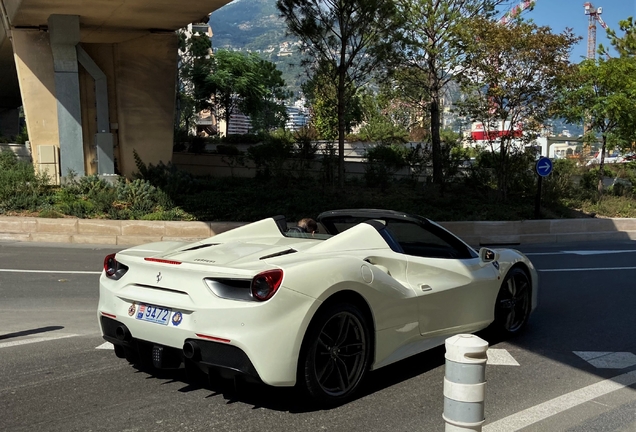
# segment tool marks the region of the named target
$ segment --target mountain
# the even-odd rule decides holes
[[[258,54],[263,58],[274,63],[283,72],[283,76],[290,90],[297,94],[300,90],[300,86],[305,78],[304,69],[299,65],[300,57],[296,48],[297,38],[286,35],[286,24],[276,8],[275,1],[271,0],[236,0],[217,10],[211,14],[209,24],[213,32],[212,45],[214,49],[227,49],[254,52]]]

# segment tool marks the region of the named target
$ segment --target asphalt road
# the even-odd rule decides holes
[[[156,377],[133,368],[124,360],[118,359],[100,337],[97,322],[98,279],[104,256],[117,250],[109,248],[0,243],[0,430],[13,431],[379,431],[444,431],[443,412],[444,351],[442,347],[371,373],[358,399],[331,410],[317,410],[303,402],[292,389],[277,389],[256,385],[225,385],[208,390],[189,386],[182,371],[171,371]],[[636,431],[636,313],[636,242],[622,242],[523,247],[541,273],[539,306],[524,334],[507,341],[489,341],[501,360],[487,366],[486,424],[483,431]]]

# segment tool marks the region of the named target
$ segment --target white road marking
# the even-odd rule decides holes
[[[95,348],[97,349],[106,350],[110,350],[114,349],[114,348],[113,344],[109,342],[106,342],[101,345]]]
[[[557,255],[569,254],[584,255],[592,255],[609,254],[628,253],[632,253],[636,252],[636,250],[591,250],[569,251],[565,251],[551,252],[544,252],[524,253],[524,255],[529,256]]]
[[[487,365],[493,365],[516,366],[520,366],[518,362],[514,358],[507,350],[503,349],[491,349],[493,348],[487,350]]]
[[[576,351],[572,352],[598,369],[622,369],[636,365],[636,355],[630,352],[598,352]]]
[[[559,269],[537,269],[538,272],[568,272],[589,271],[609,271],[632,270],[636,270],[636,267],[603,267],[601,268],[581,268]]]
[[[66,335],[61,335],[44,337],[32,338],[0,343],[0,349],[10,347],[22,345],[42,342],[55,340],[80,336],[76,334],[68,334]]]
[[[623,389],[636,383],[636,371],[632,371],[597,383],[566,394],[543,403],[519,412],[484,426],[482,432],[509,432],[516,431],[572,408],[579,405],[615,391]]]
[[[69,271],[47,270],[35,270],[13,269],[0,269],[0,272],[17,273],[39,273],[62,274],[92,274],[99,275],[103,272],[89,271]]]

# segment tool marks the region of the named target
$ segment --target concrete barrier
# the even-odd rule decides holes
[[[54,219],[27,217],[12,217],[0,216],[0,241],[51,242],[132,246],[145,243],[165,240],[194,242],[246,224],[241,222],[197,222],[112,220],[65,218]],[[463,239],[472,246],[511,246],[525,244],[549,243],[584,242],[608,240],[636,240],[636,219],[611,219],[588,218],[584,219],[566,219],[511,221],[487,221],[441,222],[440,224]]]

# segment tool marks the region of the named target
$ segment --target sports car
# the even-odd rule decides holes
[[[134,247],[106,257],[100,281],[98,320],[104,339],[114,344],[116,356],[149,368],[185,368],[188,374],[197,378],[222,377],[245,377],[273,386],[299,386],[318,403],[339,403],[350,399],[367,373],[440,345],[451,335],[476,332],[489,326],[504,336],[521,332],[537,304],[538,274],[529,259],[515,249],[475,249],[444,228],[424,217],[386,210],[358,209],[330,211],[318,215],[319,233],[308,234],[289,229],[284,215],[263,219],[195,243],[161,242]]]

